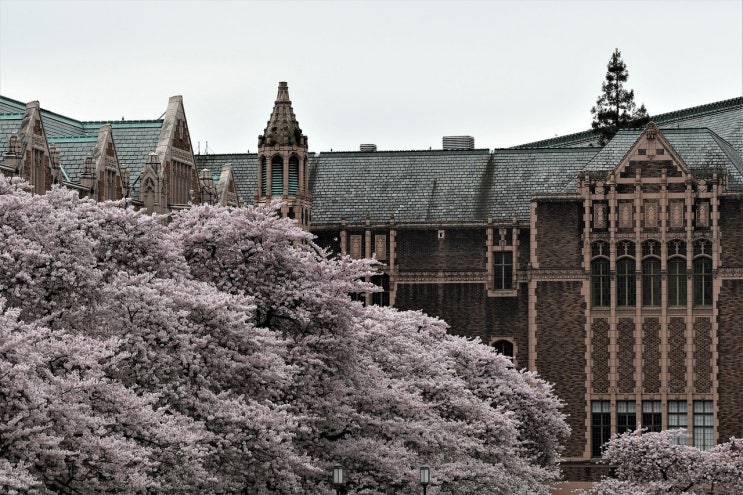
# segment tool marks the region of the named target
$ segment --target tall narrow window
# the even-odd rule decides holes
[[[298,188],[299,182],[299,159],[295,156],[291,156],[289,160],[289,187],[288,194],[291,196],[296,196]]]
[[[694,401],[693,405],[694,409],[694,427],[693,432],[694,446],[704,450],[708,450],[712,448],[714,440],[713,405],[713,401]]]
[[[513,253],[510,251],[497,251],[493,253],[494,257],[494,290],[511,290],[513,287]]]
[[[687,411],[687,401],[668,401],[668,429],[686,429],[688,426]],[[682,437],[678,437],[674,439],[674,443],[684,445],[686,444],[686,439]]]
[[[712,304],[712,260],[705,256],[694,259],[693,266],[693,277],[694,304],[700,306],[707,306]]]
[[[602,453],[602,446],[610,439],[611,433],[611,424],[610,401],[591,401],[591,453],[592,457],[601,457]]]
[[[272,174],[271,183],[271,196],[283,196],[283,159],[279,156],[274,156],[271,163],[271,170]]]
[[[642,294],[643,306],[661,306],[661,283],[660,260],[656,258],[648,258],[642,261]]]
[[[668,260],[668,304],[671,306],[686,306],[686,301],[687,281],[686,274],[686,260],[679,257],[675,257]]]
[[[595,307],[610,307],[610,283],[609,260],[605,258],[599,258],[592,261],[591,265],[592,291],[592,305]]]
[[[662,416],[661,401],[650,400],[642,402],[642,427],[646,429],[650,432],[660,432],[662,429]]]
[[[636,305],[635,264],[634,259],[628,258],[623,258],[617,261],[617,305],[627,307]]]
[[[634,431],[636,427],[637,422],[636,409],[636,405],[634,401],[617,401],[617,433],[620,434],[630,431]]]

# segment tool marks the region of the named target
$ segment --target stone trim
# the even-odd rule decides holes
[[[530,280],[541,281],[555,281],[559,280],[570,281],[581,281],[589,279],[589,273],[582,269],[535,269],[530,271],[528,275]]]
[[[486,283],[486,272],[482,271],[476,272],[458,272],[427,271],[423,272],[398,272],[397,277],[397,283],[402,284],[415,284],[450,283]]]

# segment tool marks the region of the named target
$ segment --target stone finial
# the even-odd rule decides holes
[[[651,121],[646,125],[645,130],[646,137],[650,140],[655,139],[656,135],[658,131],[657,125],[653,122]]]
[[[276,103],[284,103],[286,102],[291,103],[288,92],[288,86],[287,82],[279,82],[278,95],[277,93]]]

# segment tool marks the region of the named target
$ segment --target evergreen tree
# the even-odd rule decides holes
[[[598,134],[601,146],[603,146],[617,133],[619,129],[644,126],[650,119],[643,103],[637,110],[634,100],[634,91],[624,88],[629,75],[625,64],[618,49],[615,50],[607,66],[607,72],[602,87],[602,92],[597,100],[596,104],[591,110],[593,117],[592,126],[594,133]]]

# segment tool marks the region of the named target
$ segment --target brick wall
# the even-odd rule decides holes
[[[635,378],[634,374],[635,366],[635,338],[634,333],[635,329],[635,325],[633,320],[629,318],[620,318],[617,327],[617,337],[618,381],[617,385],[620,393],[633,393],[635,390]]]
[[[712,357],[711,346],[712,342],[711,335],[711,323],[709,319],[705,317],[703,318],[696,318],[693,325],[694,333],[694,391],[698,393],[712,393]]]
[[[643,346],[642,355],[642,363],[643,377],[642,384],[644,393],[659,393],[661,388],[660,345],[660,323],[658,318],[646,318],[642,327],[642,342]]]
[[[565,412],[569,415],[568,422],[572,432],[566,443],[565,456],[582,456],[586,445],[585,350],[585,299],[580,293],[582,282],[539,282],[536,289],[537,305],[536,323],[537,327],[536,367],[541,377],[555,384],[555,393],[566,402]]]
[[[720,218],[719,223],[722,234],[720,242],[721,244],[721,259],[723,266],[743,266],[743,201],[737,199],[721,198],[720,203]]]
[[[686,389],[686,344],[685,329],[686,325],[683,318],[674,317],[670,318],[669,331],[669,380],[668,385],[670,393],[678,394],[685,393]]]
[[[430,315],[439,317],[449,324],[451,333],[464,336],[481,338],[486,344],[494,337],[511,337],[516,347],[517,367],[526,367],[528,363],[528,309],[526,284],[521,285],[518,297],[487,297],[484,284],[398,284],[395,307],[402,310],[421,310]]]
[[[444,238],[439,240],[437,230],[399,230],[397,236],[397,263],[401,271],[470,271],[485,270],[487,234],[485,228],[480,229],[446,229]]]
[[[582,261],[582,245],[581,241],[583,208],[581,204],[576,202],[539,202],[536,213],[537,221],[536,228],[537,256],[540,268],[580,268]]]
[[[591,355],[593,371],[593,379],[592,388],[594,393],[608,393],[609,389],[609,327],[608,320],[603,318],[593,320],[592,325],[592,346]]]
[[[719,396],[718,405],[719,437],[720,441],[726,441],[732,436],[743,437],[743,367],[740,360],[743,355],[743,329],[740,324],[743,313],[743,280],[723,280],[718,302],[719,314],[718,337],[718,364]]]

